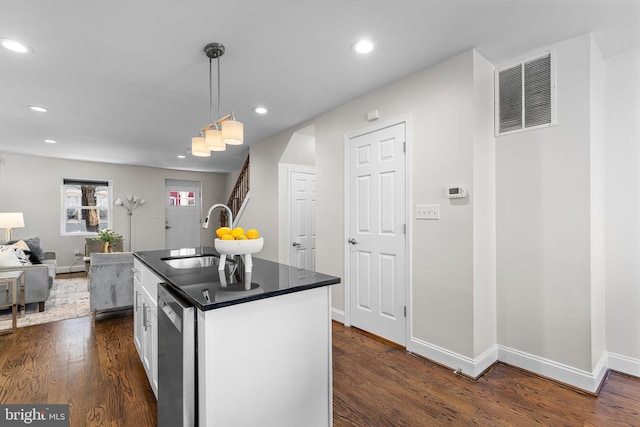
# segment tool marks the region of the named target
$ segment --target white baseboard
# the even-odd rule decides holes
[[[454,371],[476,379],[494,363],[497,361],[498,351],[498,346],[492,346],[475,359],[469,358],[435,345],[426,342],[416,338],[411,338],[409,351],[445,366],[449,367]]]
[[[345,312],[341,310],[336,309],[332,307],[331,312],[332,320],[334,320],[343,324],[345,323]]]
[[[592,372],[584,371],[556,362],[503,346],[493,346],[474,359],[459,354],[413,337],[409,351],[431,360],[473,378],[477,378],[497,360],[548,378],[555,380],[592,393],[597,392],[609,368],[633,375],[640,376],[640,360],[617,355],[605,354],[601,358]]]
[[[85,267],[83,262],[82,265],[77,265],[79,264],[68,266],[59,266],[55,269],[57,274],[63,273],[82,272],[84,272],[85,271]]]
[[[608,366],[608,359],[606,351],[594,368],[593,372],[584,371],[567,365],[510,348],[502,346],[498,346],[498,359],[503,362],[551,379],[555,380],[592,393],[597,392],[607,372]]]
[[[633,376],[640,377],[640,359],[633,358],[626,356],[610,352],[608,352],[608,365],[609,369],[624,373]]]

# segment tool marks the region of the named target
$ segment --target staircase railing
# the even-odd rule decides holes
[[[239,212],[249,192],[250,186],[250,160],[248,155],[238,177],[228,200],[227,205],[231,210],[235,221],[237,221]],[[219,220],[221,224],[227,224],[227,214],[226,210],[221,210]]]

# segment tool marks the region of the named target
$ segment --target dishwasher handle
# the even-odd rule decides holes
[[[166,315],[171,322],[176,328],[180,333],[182,330],[182,320],[174,310],[170,306],[167,302],[159,298],[158,303],[159,306]]]
[[[183,318],[185,311],[192,306],[177,295],[166,283],[159,283],[157,289],[157,301],[158,307],[166,316],[169,320],[180,333],[182,333],[183,327]]]

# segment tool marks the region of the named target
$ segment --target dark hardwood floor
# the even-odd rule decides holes
[[[478,381],[455,375],[449,370],[350,328],[334,323],[333,329],[334,385],[334,426],[437,426],[441,425],[520,426],[541,425],[584,426],[640,426],[640,380],[612,372],[596,398],[506,365],[498,364]],[[68,320],[44,325],[20,328],[16,334],[0,336],[0,403],[69,403],[71,426],[128,426],[143,427],[156,425],[156,403],[133,344],[131,311]]]
[[[133,321],[131,310],[112,314],[100,315],[95,319],[91,316],[22,328],[15,334],[0,336],[0,404],[69,404],[71,426],[155,426],[157,408],[155,399],[134,346],[132,333]]]
[[[453,374],[452,370],[407,353],[402,349],[377,340],[352,328],[346,328],[334,322],[333,335],[334,398],[334,426],[535,426],[640,426],[640,380],[611,371],[597,398],[507,365],[497,364],[477,381]]]

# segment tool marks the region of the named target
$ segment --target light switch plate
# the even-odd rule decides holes
[[[415,216],[417,220],[440,220],[440,204],[431,204],[429,205],[416,205],[416,211]]]

